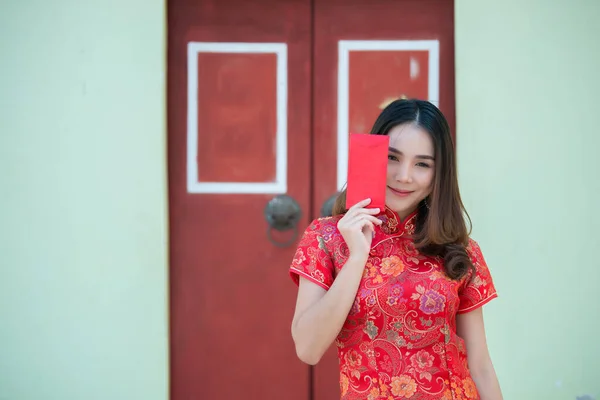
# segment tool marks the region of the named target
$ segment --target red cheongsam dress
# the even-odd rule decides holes
[[[421,255],[415,248],[411,236],[415,230],[416,211],[402,223],[394,211],[387,209],[378,216],[385,222],[376,228],[371,250],[354,303],[336,340],[340,365],[340,387],[342,400],[408,399],[417,400],[447,400],[480,399],[477,390],[468,370],[465,343],[456,333],[456,315],[477,309],[498,295],[477,242],[470,240],[467,251],[476,269],[474,278],[471,272],[458,281],[450,280],[444,273],[442,259]],[[290,273],[297,285],[300,276],[328,290],[348,258],[349,251],[337,227],[340,216],[317,219],[306,229],[292,262]]]

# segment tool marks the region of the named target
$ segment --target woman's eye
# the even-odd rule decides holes
[[[429,168],[430,168],[430,165],[426,163],[421,162],[416,164],[416,165],[420,167]]]
[[[388,160],[394,161],[398,161],[398,158],[396,156],[392,155],[388,155]]]

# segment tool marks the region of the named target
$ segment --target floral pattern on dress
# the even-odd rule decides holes
[[[449,279],[443,269],[443,260],[422,255],[415,247],[411,236],[415,231],[416,211],[402,223],[395,213],[386,208],[378,217],[384,221],[381,227],[376,227],[371,250],[357,293],[356,299],[336,340],[340,365],[340,387],[342,400],[387,399],[437,400],[442,399],[463,400],[480,399],[468,369],[465,343],[456,333],[456,314],[475,310],[497,296],[493,281],[478,244],[470,239],[467,251],[475,267],[475,271],[456,281]],[[340,216],[317,219],[312,222],[302,237],[290,268],[292,279],[298,284],[300,276],[328,289],[349,257],[348,249],[337,227]]]

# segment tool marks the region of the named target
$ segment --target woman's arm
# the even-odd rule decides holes
[[[350,256],[327,291],[310,281],[301,277],[299,283],[299,288],[295,313],[292,323],[292,336],[294,340],[298,357],[303,361],[312,365],[316,365],[339,333],[347,317],[355,298],[369,254],[374,232],[375,225],[381,225],[382,221],[373,216],[379,212],[378,208],[368,209],[364,208],[370,203],[371,199],[366,199],[351,207],[348,211],[339,221],[337,226],[348,248]]]
[[[467,352],[468,364],[471,375],[477,387],[479,393],[482,400],[502,400],[501,390],[499,384],[489,353],[486,341],[482,307],[464,314],[457,315],[457,334],[465,341]]]
[[[292,324],[292,336],[294,340],[298,357],[304,362],[311,365],[317,364],[339,333],[354,301],[367,259],[361,258],[354,258],[350,257],[336,278],[328,291],[308,280],[300,277],[299,287],[295,312]]]

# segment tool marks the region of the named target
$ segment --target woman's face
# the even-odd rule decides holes
[[[424,129],[413,123],[408,123],[396,126],[389,131],[390,143],[388,153],[388,158],[386,200],[386,205],[403,219],[416,209],[419,203],[431,193],[435,170],[434,147],[431,137]]]

